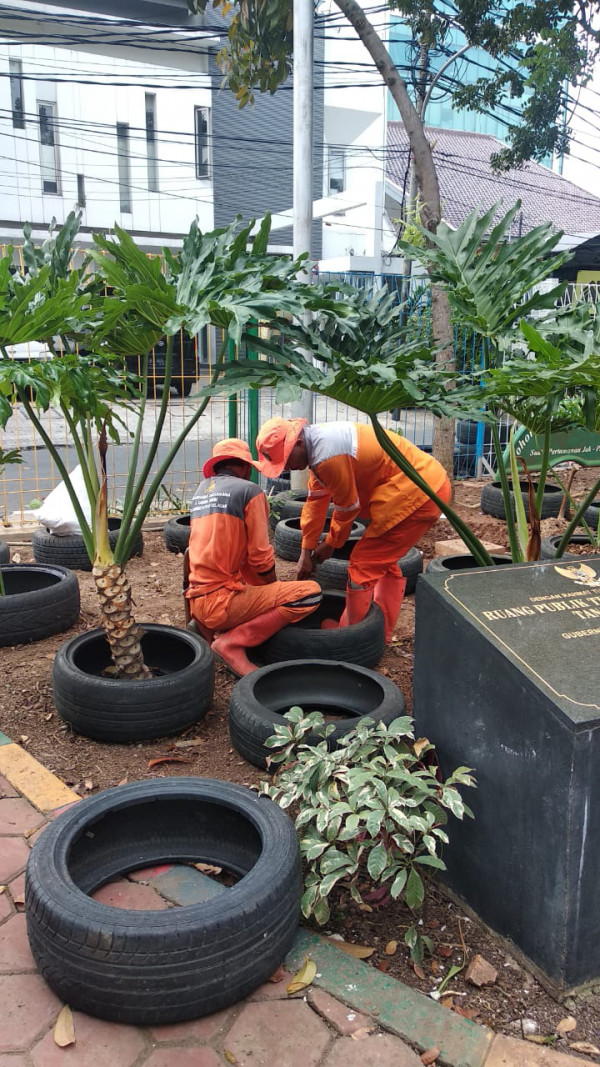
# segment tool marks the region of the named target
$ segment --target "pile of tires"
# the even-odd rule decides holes
[[[163,538],[166,548],[173,553],[184,553],[189,544],[190,534],[190,526],[191,518],[189,513],[184,515],[173,517],[166,523],[163,529]]]
[[[230,733],[232,744],[243,757],[258,767],[267,768],[269,751],[264,743],[274,732],[275,725],[286,725],[285,714],[293,706],[301,706],[304,712],[321,711],[334,729],[328,740],[328,748],[334,751],[339,740],[352,730],[364,717],[388,725],[396,718],[407,713],[402,691],[388,678],[356,664],[333,662],[321,659],[308,659],[275,664],[261,668],[240,679],[232,691],[229,708]],[[322,739],[311,733],[305,739],[306,744],[315,744]]]
[[[481,512],[503,520],[506,516],[500,481],[496,481],[483,487],[480,500]],[[559,486],[546,485],[542,500],[540,515],[541,519],[557,516],[559,512],[563,496],[563,491]],[[529,485],[525,480],[519,483],[527,519],[529,517]],[[510,493],[513,516],[515,515],[514,493],[512,489]]]
[[[300,518],[302,509],[308,498],[308,490],[292,490],[288,489],[268,497],[269,509],[270,509],[269,520],[270,527],[274,530],[279,522],[288,518]],[[333,505],[329,504],[327,515],[330,519],[333,512]]]
[[[372,603],[366,616],[358,623],[338,629],[321,629],[321,623],[326,619],[339,621],[345,606],[345,596],[342,591],[324,591],[321,605],[312,613],[293,625],[288,625],[252,651],[251,661],[263,665],[290,660],[309,659],[332,660],[343,663],[352,663],[367,667],[374,667],[379,661],[385,649],[384,617],[378,605]]]
[[[34,558],[38,563],[56,565],[67,567],[72,570],[91,571],[92,565],[87,552],[82,535],[59,536],[53,534],[45,527],[40,527],[32,535],[32,546]],[[121,519],[116,517],[108,518],[109,540],[112,551],[116,545],[121,525]],[[143,552],[143,539],[140,531],[135,541],[130,556],[141,556]]]
[[[342,548],[336,549],[331,558],[316,566],[314,577],[323,589],[345,589],[347,584],[348,570],[350,556],[356,542],[348,542]],[[423,572],[423,556],[419,549],[413,547],[405,556],[398,560],[398,564],[407,581],[405,594],[412,594],[415,590],[418,575]]]
[[[280,559],[291,561],[297,561],[300,557],[302,538],[302,534],[300,526],[300,517],[284,519],[277,523],[274,534],[273,545],[275,553]],[[361,522],[353,522],[348,540],[349,551],[364,533],[365,527]],[[326,534],[329,528],[329,520],[325,520],[324,533]]]
[[[301,878],[298,842],[293,822],[276,804],[244,787],[216,780],[189,777],[136,782],[105,791],[80,801],[53,820],[32,848],[26,871],[25,906],[30,948],[42,976],[59,999],[78,1011],[114,1022],[145,1026],[182,1022],[212,1014],[242,1000],[275,973],[295,940],[300,913]],[[200,903],[148,912],[110,907],[90,897],[98,887],[133,870],[159,864],[205,862],[240,876],[235,885]]]

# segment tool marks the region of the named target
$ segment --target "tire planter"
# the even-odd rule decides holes
[[[323,589],[345,589],[347,584],[348,566],[351,553],[354,545],[348,542],[341,548],[335,550],[333,556],[316,567],[315,572],[315,579]],[[405,556],[398,560],[398,564],[407,581],[405,593],[411,594],[415,591],[417,577],[423,570],[423,557],[419,549],[413,547]]]
[[[31,851],[26,872],[26,916],[30,946],[41,975],[58,997],[75,1009],[114,1022],[150,1026],[196,1019],[240,1001],[271,976],[292,946],[298,926],[301,887],[298,843],[293,823],[277,805],[243,787],[211,779],[177,778],[134,783],[102,792],[77,803],[50,823]],[[144,912],[110,907],[90,898],[89,894],[121,874],[156,864],[198,862],[213,863],[241,876],[237,883],[211,899],[189,906]]]
[[[583,517],[588,526],[590,527],[593,532],[597,532],[600,515],[600,500],[596,499],[585,511]]]
[[[544,560],[556,559],[556,551],[562,539],[561,534],[542,539],[540,558]],[[587,534],[573,534],[569,540],[568,545],[587,545],[591,547],[591,543]],[[559,559],[570,560],[585,558],[585,553],[583,557],[578,553],[565,551]],[[588,554],[591,556],[596,556],[600,554],[600,548]]]
[[[425,569],[427,573],[448,573],[468,569],[473,569],[478,566],[471,554],[467,553],[453,556],[441,557],[437,557],[431,560],[427,565]],[[504,565],[513,564],[510,555],[491,554],[494,565]]]
[[[102,672],[111,662],[109,646],[102,629],[96,629],[79,635],[63,644],[56,654],[53,666],[53,696],[57,711],[78,733],[96,740],[116,743],[145,740],[177,733],[201,719],[211,705],[214,686],[214,660],[207,642],[192,632],[165,625],[143,623],[142,647],[145,661],[158,675],[147,680],[132,681],[102,676]]]
[[[190,534],[190,525],[191,519],[190,514],[170,518],[163,528],[163,538],[167,549],[172,552],[177,553],[184,553],[189,544]]]
[[[287,518],[278,522],[275,528],[273,543],[275,554],[281,559],[291,561],[298,561],[301,550],[302,534],[300,526],[300,518]],[[352,525],[350,535],[346,543],[349,551],[365,531],[364,524],[355,521]],[[328,518],[324,527],[324,533],[328,532],[330,523]]]
[[[328,591],[323,594],[322,604],[315,611],[297,623],[285,627],[251,653],[251,661],[264,665],[290,660],[315,659],[352,663],[367,667],[374,667],[379,661],[385,649],[384,617],[379,607],[372,603],[366,616],[361,622],[341,629],[319,629],[323,619],[340,619],[345,605],[345,593],[334,591]]]
[[[270,527],[274,530],[279,521],[289,518],[299,518],[303,507],[307,500],[308,496],[308,490],[292,490],[288,489],[269,497],[269,504],[270,510],[269,521]],[[329,504],[326,517],[330,518],[333,513],[333,505]]]
[[[266,482],[265,492],[268,497],[285,492],[290,491],[290,481],[289,474],[287,478],[282,475],[278,478],[268,478]]]
[[[0,646],[15,645],[40,640],[69,629],[78,619],[80,608],[80,593],[76,576],[66,568],[52,565],[24,564],[9,564],[1,568],[6,594],[0,597]]]
[[[502,519],[506,518],[500,483],[494,482],[483,487],[480,500],[481,512]],[[547,485],[543,495],[540,517],[542,519],[558,515],[563,497],[563,493],[560,487],[551,486]],[[528,495],[528,482],[520,482],[526,517],[529,518]],[[513,514],[515,514],[514,499],[513,491],[511,489],[511,499]]]
[[[81,535],[65,536],[58,536],[49,532],[46,527],[41,527],[32,534],[32,547],[34,557],[37,563],[57,564],[74,570],[91,571],[92,567]],[[110,546],[114,551],[121,525],[121,518],[111,517],[108,521]],[[134,543],[130,556],[141,556],[143,551],[143,540],[141,532]]]
[[[8,564],[10,561],[10,550],[8,545],[0,540],[0,565]]]
[[[328,748],[334,751],[339,740],[352,730],[360,719],[367,717],[387,725],[406,712],[404,697],[400,689],[389,679],[373,671],[354,664],[317,660],[300,660],[263,667],[240,679],[232,691],[229,708],[229,724],[232,744],[243,757],[258,767],[267,768],[266,758],[270,751],[263,744],[274,732],[274,726],[288,724],[283,716],[293,706],[299,704],[305,712],[321,710],[335,727],[328,739]],[[316,744],[322,739],[313,733],[306,735],[305,744]],[[328,718],[333,715],[340,717],[334,721]]]

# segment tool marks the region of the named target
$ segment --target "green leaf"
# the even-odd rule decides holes
[[[407,878],[405,895],[406,903],[412,910],[416,910],[420,908],[424,899],[424,886],[421,877],[412,867]]]
[[[383,842],[371,849],[368,855],[367,866],[368,871],[372,878],[376,880],[381,876],[388,864],[388,852]]]
[[[403,891],[407,881],[407,870],[402,868],[396,876],[390,888],[390,892],[393,899],[397,899]]]

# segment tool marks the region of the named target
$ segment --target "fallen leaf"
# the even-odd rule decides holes
[[[49,721],[52,719],[53,715],[53,713],[51,712],[44,716],[45,721]]]
[[[13,893],[13,902],[16,907],[25,907],[25,902],[24,895],[22,894],[17,895]]]
[[[5,892],[5,891],[7,887],[5,884],[1,884],[3,885],[0,885],[0,895]]]
[[[360,959],[368,959],[375,951],[375,947],[364,946],[335,939],[329,938],[336,947],[350,955]]]
[[[86,778],[84,782],[84,784],[85,790],[89,792],[89,791],[93,790],[94,786],[92,779],[88,778]]]
[[[389,965],[389,960],[383,960],[378,962],[376,966],[381,972],[386,973],[388,969]]]
[[[529,1035],[525,1035],[524,1040],[541,1045],[545,1045],[549,1042],[547,1036],[536,1034]]]
[[[430,743],[429,739],[425,738],[419,738],[414,741],[413,746],[413,750],[418,759],[422,752]]]
[[[350,1037],[354,1040],[361,1040],[368,1037],[373,1031],[375,1027],[361,1027],[353,1032]]]
[[[227,1062],[234,1065],[238,1064],[238,1060],[234,1054],[230,1050],[224,1049],[224,1055]]]
[[[413,970],[416,976],[420,979],[425,981],[425,973],[423,969],[419,964],[413,963]]]
[[[438,975],[441,966],[438,960],[433,959],[430,963],[430,969],[432,973]]]
[[[218,875],[222,873],[222,867],[210,864],[199,862],[201,863],[193,863],[192,866],[201,872],[209,875],[211,874]]]
[[[316,974],[316,965],[313,960],[307,957],[304,963],[298,972],[294,976],[291,983],[287,987],[287,993],[290,994],[296,993],[310,985]]]
[[[364,902],[361,902],[358,906],[360,911],[361,910],[370,913],[373,911],[372,907],[368,904]]]
[[[436,949],[436,953],[440,956],[444,958],[448,958],[452,955],[452,951],[453,953],[452,947],[445,945],[438,945]]]
[[[71,1010],[69,1006],[65,1005],[61,1010],[56,1020],[53,1033],[54,1042],[60,1047],[66,1047],[75,1043],[75,1039],[73,1019]]]
[[[188,748],[203,746],[206,742],[202,739],[192,739],[190,740],[176,741],[174,744],[176,748]]]
[[[600,1055],[600,1048],[593,1044],[585,1041],[575,1042],[569,1044],[569,1048],[581,1054],[588,1055]]]
[[[20,738],[20,742],[24,744],[29,741],[29,736],[27,735],[21,735]]]
[[[431,1065],[435,1063],[435,1061],[440,1054],[441,1050],[439,1047],[431,1047],[423,1052],[420,1057],[421,1060],[425,1067],[431,1067]]]
[[[444,1008],[451,1009],[453,1008],[454,1001],[452,996],[441,997],[440,1003]]]
[[[478,1010],[474,1008],[463,1007],[457,1004],[453,1004],[452,1009],[455,1013],[464,1018],[472,1020],[479,1016]]]
[[[285,978],[287,973],[285,969],[282,964],[269,978],[268,981],[271,983],[276,984],[280,982]]]
[[[126,785],[128,782],[128,776],[126,776],[116,785],[119,786],[117,787]]]
[[[556,1027],[556,1034],[565,1034],[570,1032],[576,1028],[577,1024],[575,1017],[569,1016],[564,1018],[560,1021]]]
[[[398,944],[396,940],[390,940],[385,947],[385,953],[390,956],[394,955],[397,950]]]
[[[147,767],[150,768],[169,762],[191,763],[192,761],[184,757],[175,755],[171,756],[163,756],[148,760]]]

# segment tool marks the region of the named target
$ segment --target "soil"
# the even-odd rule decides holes
[[[342,889],[333,900],[332,917],[325,932],[374,950],[366,962],[428,995],[447,977],[451,966],[461,969],[444,988],[440,1002],[448,1009],[488,1025],[497,1032],[522,1037],[575,1054],[579,1042],[587,1043],[586,1058],[600,1063],[600,985],[562,1003],[546,991],[507,942],[501,942],[459,904],[448,898],[439,886],[431,885],[422,922],[433,942],[434,950],[421,967],[414,967],[403,941],[405,930],[414,921],[411,913],[396,902],[367,912],[359,909]],[[120,746],[95,742],[75,734],[57,715],[52,702],[51,671],[54,652],[67,637],[98,625],[96,598],[89,573],[78,572],[81,594],[80,622],[68,632],[32,645],[4,648],[0,711],[0,728],[82,796],[130,781],[188,774],[219,778],[254,787],[266,776],[239,756],[231,745],[228,729],[228,701],[235,679],[225,667],[217,665],[214,703],[204,719],[178,737]],[[128,567],[140,620],[183,626],[182,556],[167,552],[160,532],[147,532],[143,557],[132,559]],[[406,597],[393,642],[386,651],[378,668],[400,686],[411,711],[414,597]],[[483,481],[457,482],[455,507],[479,537],[507,549],[505,522],[480,513],[479,498]],[[480,988],[466,980],[468,965],[479,954],[498,974],[493,982]],[[419,544],[426,563],[434,554],[434,543],[455,537],[449,523],[443,517]],[[591,485],[597,472],[578,470],[573,491],[582,498],[585,485]],[[24,543],[11,549],[13,561],[32,562],[31,545]],[[548,519],[542,525],[543,537],[564,530],[561,519]],[[293,577],[295,564],[278,561],[277,568],[280,578]]]

